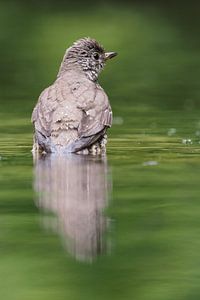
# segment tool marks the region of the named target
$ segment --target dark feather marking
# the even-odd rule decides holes
[[[96,142],[101,139],[104,135],[106,130],[106,128],[94,135],[86,137],[82,137],[76,141],[75,141],[68,146],[64,151],[64,153],[75,153],[91,146]]]

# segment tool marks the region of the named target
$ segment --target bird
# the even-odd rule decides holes
[[[112,111],[107,94],[105,92],[98,82],[98,76],[108,60],[116,56],[117,52],[106,52],[103,46],[93,38],[85,37],[74,42],[66,51],[60,66],[56,80],[40,94],[38,101],[33,111],[31,120],[34,127],[34,133],[33,152],[42,153],[65,153],[100,154],[106,152],[107,130],[112,124]]]

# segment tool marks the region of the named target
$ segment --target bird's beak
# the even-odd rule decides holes
[[[111,59],[112,58],[116,56],[118,54],[115,52],[106,52],[105,55],[105,60]]]

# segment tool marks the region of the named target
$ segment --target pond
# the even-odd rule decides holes
[[[1,70],[0,79],[0,101],[1,105],[0,120],[0,228],[0,294],[2,299],[38,300],[53,299],[134,299],[138,300],[199,299],[200,295],[199,279],[200,273],[200,200],[200,112],[200,92],[199,85],[200,65],[197,21],[195,11],[192,7],[185,7],[185,17],[181,19],[176,6],[172,11],[159,5],[118,4],[114,8],[112,3],[97,8],[91,5],[92,16],[86,18],[89,11],[85,8],[59,7],[51,0],[47,6],[38,2],[15,1],[7,3],[2,1],[0,5],[1,40],[0,59]],[[108,133],[107,155],[102,157],[71,155],[63,157],[48,156],[44,158],[33,157],[31,152],[32,140],[31,112],[41,91],[54,80],[64,51],[75,39],[88,35],[94,37],[102,42],[106,48],[119,52],[119,57],[108,63],[100,77],[100,82],[109,96],[114,114],[113,126]],[[193,34],[187,32],[185,24],[189,21]]]

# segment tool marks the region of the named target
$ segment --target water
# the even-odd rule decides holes
[[[175,299],[194,300],[200,298],[199,277],[200,190],[199,186],[200,168],[199,156],[200,152],[199,76],[200,64],[197,20],[192,6],[184,7],[186,13],[181,17],[176,6],[171,10],[164,7],[128,4],[101,6],[98,10],[91,4],[92,15],[88,20],[86,7],[75,12],[74,6],[63,9],[51,2],[46,6],[37,2],[27,4],[23,1],[6,3],[2,1],[0,5],[1,38],[0,61],[1,67],[0,80],[0,213],[0,297],[5,300],[46,299],[113,299],[162,300]],[[93,36],[100,40],[106,47],[119,52],[119,56],[107,65],[100,79],[102,85],[109,94],[115,117],[113,126],[108,135],[107,156],[102,158],[80,156],[33,158],[31,152],[32,141],[31,112],[40,91],[53,81],[66,45],[81,36]],[[189,21],[192,31],[185,30]]]
[[[77,260],[92,262],[98,254],[106,253],[107,248],[104,235],[109,224],[109,220],[103,213],[108,204],[108,194],[109,186],[107,178],[108,172],[106,157],[79,156],[71,154],[72,155],[64,156],[51,155],[40,158],[35,158],[35,191],[37,192],[36,203],[39,208],[46,213],[42,220],[44,227],[51,228],[63,236],[63,240],[66,245],[67,251],[71,253]],[[57,217],[57,222],[55,224],[55,214]],[[49,212],[51,216],[45,216]]]

